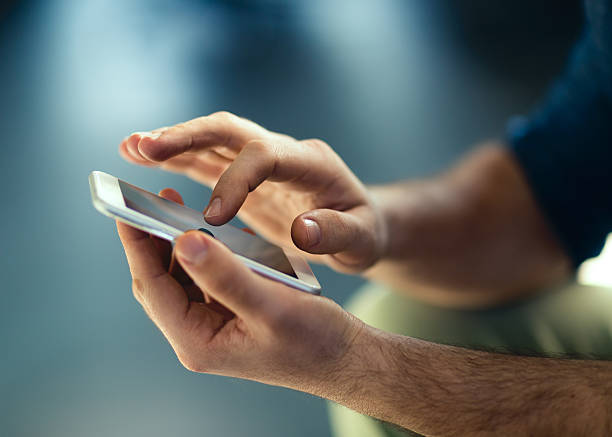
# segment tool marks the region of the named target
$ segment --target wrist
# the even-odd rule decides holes
[[[377,331],[350,313],[343,311],[343,316],[346,327],[340,338],[335,340],[335,344],[331,345],[332,350],[324,360],[320,355],[316,362],[317,368],[314,372],[310,369],[305,369],[301,383],[301,387],[291,387],[347,406],[352,394],[356,394],[357,386],[361,375],[365,374],[366,368],[371,366],[366,359],[371,352],[365,352],[373,343],[373,331]]]
[[[413,340],[407,337],[403,337],[382,331],[360,321],[361,328],[341,362],[336,367],[336,371],[322,387],[322,391],[315,394],[330,400],[354,410],[378,419],[394,423],[399,423],[398,416],[392,413],[398,406],[397,397],[388,395],[402,385],[407,384],[406,375],[398,373],[398,363],[407,361],[406,349]]]
[[[318,303],[310,310],[302,310],[302,314],[316,314],[317,320],[324,320],[323,324],[315,322],[311,327],[300,324],[299,331],[291,333],[294,328],[275,327],[274,332],[285,332],[280,341],[275,341],[272,353],[267,356],[278,355],[273,361],[281,364],[272,374],[268,373],[266,378],[253,378],[257,381],[301,391],[332,400],[337,400],[339,395],[350,382],[345,380],[345,369],[353,368],[362,347],[372,328],[331,300],[323,297],[310,297],[306,298]],[[299,315],[289,318],[294,321]]]

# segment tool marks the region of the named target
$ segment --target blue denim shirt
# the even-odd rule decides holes
[[[606,236],[612,229],[612,0],[585,0],[586,25],[583,36],[573,52],[565,72],[551,88],[543,103],[528,117],[517,117],[508,122],[508,141],[527,178],[537,200],[576,266],[585,259],[597,255],[601,250]]]

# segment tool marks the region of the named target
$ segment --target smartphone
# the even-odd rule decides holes
[[[229,224],[214,226],[207,223],[203,217],[203,213],[163,198],[103,172],[95,171],[89,175],[89,181],[93,205],[99,211],[105,215],[172,242],[179,236],[189,230],[199,230],[222,242],[247,266],[261,275],[280,282],[299,290],[314,294],[320,294],[321,287],[307,262],[300,256],[286,249],[276,246],[257,236]]]

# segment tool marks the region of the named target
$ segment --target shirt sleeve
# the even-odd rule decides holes
[[[612,86],[612,0],[592,0],[585,3],[587,24],[584,36],[574,50],[565,73],[552,87],[543,103],[528,117],[516,117],[508,122],[508,142],[517,159],[540,206],[576,266],[587,258],[595,256],[601,251],[607,234],[612,230]]]

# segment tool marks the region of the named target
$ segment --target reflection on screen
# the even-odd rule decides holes
[[[126,206],[131,209],[158,220],[184,232],[188,230],[202,228],[229,247],[233,252],[255,261],[266,266],[296,278],[297,276],[283,251],[278,247],[267,242],[260,237],[252,235],[230,225],[212,226],[205,222],[202,213],[162,198],[125,182],[118,180]]]

